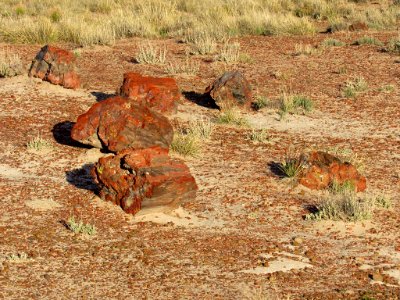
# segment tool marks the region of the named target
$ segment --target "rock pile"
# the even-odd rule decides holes
[[[56,85],[60,85],[66,88],[75,89],[79,88],[80,84],[80,79],[76,72],[75,59],[74,54],[69,51],[52,46],[46,44],[38,53],[32,62],[28,75],[42,79]]]
[[[299,179],[299,183],[311,189],[315,189],[317,190],[324,189],[330,186],[335,182],[339,184],[342,184],[346,182],[351,182],[357,192],[363,192],[366,188],[366,178],[360,174],[354,166],[347,162],[343,162],[337,157],[321,151],[315,151],[301,157],[303,166],[303,170]]]
[[[173,138],[173,129],[168,119],[159,112],[172,112],[179,97],[179,90],[174,80],[163,78],[143,77],[139,74],[127,72],[124,76],[124,82],[121,88],[121,96],[112,97],[95,104],[85,113],[79,117],[71,132],[71,137],[79,142],[113,152],[112,155],[101,158],[93,167],[91,172],[95,181],[99,186],[101,199],[118,204],[126,213],[135,214],[141,209],[157,207],[166,210],[174,209],[185,200],[195,200],[197,185],[187,166],[180,159],[173,159],[168,156],[169,148]]]

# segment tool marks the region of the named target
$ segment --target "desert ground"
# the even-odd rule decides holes
[[[215,59],[215,55],[190,55],[190,60],[200,68],[192,74],[170,74],[166,64],[142,64],[135,61],[140,47],[145,42],[166,51],[166,61],[175,65],[184,64],[188,56],[187,44],[175,38],[153,39],[136,37],[118,40],[111,46],[99,45],[77,48],[74,44],[58,42],[57,46],[79,52],[76,59],[83,85],[77,90],[66,89],[27,75],[29,65],[43,44],[0,43],[0,47],[21,57],[24,67],[24,74],[0,79],[0,191],[0,298],[5,299],[400,299],[400,111],[400,56],[377,45],[351,45],[354,41],[365,36],[376,38],[385,45],[398,36],[398,30],[370,31],[319,33],[309,36],[247,36],[232,38],[230,42],[240,43],[240,51],[247,58],[229,63]],[[196,201],[188,201],[172,212],[148,212],[132,216],[95,195],[96,186],[88,170],[105,152],[77,143],[70,138],[70,130],[79,115],[87,111],[91,105],[115,94],[125,72],[131,71],[158,77],[175,77],[182,94],[177,113],[168,116],[176,129],[195,120],[214,120],[220,112],[202,101],[205,88],[224,72],[238,69],[250,82],[254,96],[262,96],[268,99],[268,106],[259,110],[241,112],[250,125],[242,126],[216,123],[210,139],[202,141],[200,152],[194,156],[173,155],[184,160],[198,184]],[[289,179],[279,176],[273,166],[285,159],[289,148],[295,151],[340,149],[350,150],[362,164],[362,173],[367,179],[366,197],[383,193],[393,203],[389,209],[376,208],[370,219],[353,222],[339,220],[309,220],[305,217],[321,198],[329,196],[329,192],[310,190]],[[304,114],[288,114],[282,119],[279,114],[279,101],[282,91],[305,95],[314,102],[314,110]],[[75,234],[64,225],[72,215],[96,227],[96,235]],[[369,87],[352,98],[343,96],[343,86],[349,80],[362,77]],[[51,144],[39,150],[27,147],[27,143],[39,135]],[[269,135],[265,141],[254,141],[248,137],[253,129],[265,129]],[[341,40],[346,45],[335,47],[321,46],[327,38]],[[299,51],[299,45],[310,45],[311,51]]]

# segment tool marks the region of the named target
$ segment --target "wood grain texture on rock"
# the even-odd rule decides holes
[[[161,113],[171,113],[176,111],[177,106],[177,102],[180,98],[181,95],[175,79],[171,78],[161,78],[146,76],[142,76],[140,73],[129,72],[124,74],[123,84],[120,89],[120,95],[127,97],[134,102],[147,106]]]
[[[56,85],[60,85],[66,88],[75,89],[79,88],[80,84],[80,79],[76,72],[75,57],[73,53],[63,49],[48,45],[45,45],[38,53],[32,62],[28,75],[42,79]]]
[[[360,174],[354,166],[347,162],[343,162],[338,158],[330,154],[320,151],[315,151],[302,156],[304,167],[302,174],[299,180],[299,183],[311,189],[325,189],[335,182],[339,184],[343,184],[347,181],[351,182],[354,186],[357,192],[363,192],[366,188],[366,178]]]
[[[168,149],[173,139],[173,129],[168,119],[164,116],[146,107],[131,102],[129,99],[116,96],[94,104],[87,112],[79,116],[76,123],[72,129],[71,134],[72,139],[91,146],[105,149],[112,152],[117,152],[128,148],[141,149],[156,146],[163,148]]]
[[[242,73],[238,71],[229,71],[231,72],[226,72],[219,78],[214,81],[211,85],[206,88],[205,93],[210,95],[217,105],[222,109],[228,107],[236,106],[243,107],[249,107],[252,99],[251,87],[249,83]]]
[[[158,207],[170,210],[177,208],[184,201],[194,200],[196,195],[197,187],[196,183],[187,166],[180,159],[173,159],[168,156],[168,150],[158,147],[146,148],[148,149],[136,150],[126,149],[115,155],[100,158],[93,168],[92,173],[96,183],[98,183],[100,188],[100,196],[103,200],[110,201],[118,205],[126,212],[132,214],[136,214],[139,210]]]

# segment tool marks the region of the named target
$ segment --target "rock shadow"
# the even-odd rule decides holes
[[[268,166],[269,168],[272,173],[280,178],[284,178],[287,177],[282,168],[282,164],[278,162],[272,162],[274,161],[270,162],[269,161]]]
[[[93,147],[86,145],[85,145],[76,141],[71,138],[71,132],[73,125],[74,127],[75,122],[68,121],[64,121],[54,125],[52,131],[54,139],[60,144],[65,145],[76,147],[89,149]]]
[[[80,189],[84,189],[87,190],[92,191],[97,194],[99,190],[98,186],[95,182],[91,174],[91,170],[95,164],[91,163],[90,164],[86,164],[84,165],[80,168],[78,168],[68,171],[65,172],[67,182],[71,184]]]
[[[213,109],[220,109],[212,98],[208,93],[198,93],[194,91],[184,91],[183,94],[186,99],[200,106]]]
[[[107,99],[111,97],[117,96],[117,94],[116,93],[112,93],[108,94],[110,93],[99,92],[93,91],[95,92],[91,92],[91,96],[92,94],[95,98],[96,96],[96,101],[99,102],[100,102]]]

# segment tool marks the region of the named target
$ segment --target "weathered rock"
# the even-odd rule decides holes
[[[168,150],[156,147],[139,150],[133,150],[129,149],[121,151],[117,155],[100,158],[93,168],[92,173],[93,177],[100,187],[100,196],[103,200],[110,201],[120,206],[127,213],[134,214],[143,209],[155,208],[172,209],[177,208],[184,200],[193,200],[196,195],[197,185],[188,168],[183,162],[177,159],[173,159],[168,156]]]
[[[138,73],[129,72],[124,74],[124,78],[123,83],[120,89],[120,95],[130,98],[135,102],[149,107],[157,111],[164,113],[168,113],[176,111],[177,102],[180,98],[180,91],[174,78],[168,78],[146,77]]]
[[[169,121],[166,117],[143,106],[133,103],[129,99],[116,96],[94,104],[86,113],[79,116],[76,123],[72,129],[71,136],[76,141],[99,148],[103,148],[113,152],[117,152],[128,148],[139,149],[156,146],[168,149],[173,137],[173,129]]]
[[[223,109],[227,107],[238,106],[244,107],[245,106],[250,106],[252,95],[251,88],[249,83],[241,72],[237,71],[225,72],[221,77],[216,80],[208,87],[207,87],[205,92],[210,95],[219,107]]]
[[[299,180],[299,183],[311,189],[323,189],[329,187],[334,182],[341,184],[345,182],[350,181],[358,192],[364,191],[366,188],[366,178],[359,173],[353,165],[347,162],[342,162],[336,157],[327,153],[319,151],[314,151],[307,155],[302,155],[303,165],[304,168],[302,174]]]
[[[77,89],[80,85],[80,79],[76,72],[75,59],[74,54],[69,51],[52,46],[46,44],[38,53],[32,63],[29,72],[29,76],[37,77],[56,85],[60,85],[66,88]]]
[[[352,24],[349,27],[349,31],[363,31],[368,30],[368,25],[366,23],[362,22],[356,22]]]

